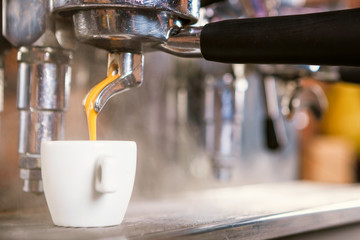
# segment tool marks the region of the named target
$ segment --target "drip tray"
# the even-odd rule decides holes
[[[206,190],[181,194],[158,200],[132,200],[123,223],[119,226],[100,228],[67,228],[54,226],[47,209],[0,214],[0,239],[239,239],[265,239],[286,236],[304,232],[316,230],[360,222],[360,185],[342,185],[318,184],[307,182],[292,182],[290,183],[275,183]]]

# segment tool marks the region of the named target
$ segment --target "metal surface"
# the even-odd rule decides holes
[[[292,118],[297,111],[305,110],[309,110],[314,116],[319,121],[328,107],[328,103],[327,98],[324,92],[320,86],[316,85],[305,87],[300,86],[295,82],[290,82],[287,87],[287,91],[283,98],[281,102],[281,111],[283,115],[287,118]]]
[[[64,119],[63,112],[66,108],[70,92],[71,65],[72,53],[61,48],[71,49],[75,47],[73,30],[67,19],[57,17],[51,14],[52,1],[43,1],[31,0],[26,2],[19,0],[3,0],[3,20],[2,25],[3,35],[15,46],[20,47],[18,54],[19,67],[18,72],[18,107],[20,114],[19,144],[18,149],[20,156],[20,177],[24,180],[23,191],[42,192],[41,176],[39,155],[41,140],[63,139],[63,125]]]
[[[72,58],[72,54],[68,51],[50,48],[32,47],[21,47],[18,52],[19,71],[18,76],[18,99],[17,106],[20,111],[19,142],[18,151],[20,155],[20,176],[24,181],[23,191],[42,192],[40,165],[40,151],[41,141],[46,140],[62,139],[64,128],[64,111],[66,110],[70,92],[71,70],[70,66]]]
[[[143,54],[125,53],[109,53],[108,58],[108,75],[111,74],[109,71],[114,71],[121,76],[115,80],[105,87],[103,89],[99,94],[95,101],[95,111],[100,112],[105,105],[109,99],[116,95],[129,89],[141,86],[143,79]]]
[[[158,49],[171,54],[181,57],[202,57],[200,49],[200,34],[203,27],[185,27],[187,28],[178,29],[174,28],[171,32],[166,42],[159,45]]]
[[[151,11],[155,11],[159,12],[164,11],[169,12],[182,18],[187,20],[191,23],[194,23],[198,17],[198,11],[200,7],[200,0],[165,0],[167,1],[159,0],[108,0],[104,1],[100,0],[52,0],[53,4],[52,10],[55,12],[74,11],[93,8],[109,8],[107,9],[122,8],[133,9]]]
[[[207,190],[183,194],[158,200],[146,200],[131,201],[123,223],[119,226],[102,228],[65,228],[55,227],[52,223],[48,212],[44,209],[13,213],[0,213],[0,239],[7,239],[144,239],[266,239],[286,236],[298,233],[327,228],[353,223],[360,221],[360,188],[356,185],[334,185],[294,182],[292,183],[279,183],[229,188]]]
[[[185,26],[196,22],[199,15],[200,1],[196,0],[177,1],[171,1],[149,0],[143,1],[133,0],[127,1],[123,0],[103,1],[92,0],[88,1],[79,0],[65,1],[53,1],[52,11],[62,13],[69,13],[73,15],[74,27],[77,38],[81,41],[92,45],[112,51],[137,52],[146,51],[154,45],[164,43],[167,39],[172,28],[181,28]]]
[[[112,51],[133,52],[139,53],[145,50],[155,44],[165,42],[167,38],[168,32],[172,27],[181,26],[181,22],[174,18],[167,12],[160,12],[140,10],[118,9],[94,9],[79,11],[75,12],[73,19],[74,19],[74,26],[77,38],[82,42]]]
[[[45,31],[47,27],[48,7],[48,1],[28,0],[25,5],[24,2],[20,0],[3,0],[3,15],[5,20],[3,23],[3,34],[12,44],[16,46],[29,45],[31,44],[41,37],[41,36]]]
[[[2,35],[4,34],[0,34],[0,46],[1,62],[1,66],[4,67],[4,54],[6,50],[11,49],[12,46],[11,45],[7,39]],[[0,24],[2,30],[3,28],[4,19],[3,16],[3,1],[0,1],[1,10],[0,15]]]
[[[235,65],[233,66],[235,77],[230,73],[224,74],[221,79],[216,79],[212,76],[208,75],[205,80],[205,109],[204,113],[205,127],[205,146],[208,153],[213,162],[215,175],[219,180],[230,180],[232,169],[237,159],[240,159],[242,130],[244,109],[245,93],[248,87],[245,70],[245,65]]]
[[[259,64],[261,65],[257,65],[257,69],[261,72],[266,75],[272,75],[280,78],[281,79],[292,80],[297,79],[303,77],[313,76],[317,74],[320,68],[320,66],[314,65],[285,65],[279,64],[273,65],[269,65]],[[330,70],[336,71],[336,66],[334,70],[333,68],[335,67],[329,67],[325,66],[322,68],[326,68],[326,72],[330,72]],[[321,80],[325,80],[323,79],[318,79]]]
[[[323,91],[319,86],[315,85],[304,87],[299,85],[298,79],[305,77],[312,77],[318,80],[331,82],[340,81],[339,71],[339,67],[322,67],[314,65],[258,65],[257,68],[266,75],[271,75],[270,79],[275,77],[279,80],[287,80],[285,93],[281,100],[281,112],[286,118],[291,119],[294,114],[297,110],[302,110],[306,109],[313,113],[313,114],[317,119],[321,118],[328,105],[325,93]],[[271,104],[270,103],[266,106],[272,106],[270,112],[274,112],[275,117],[279,115],[279,110],[275,107],[279,105],[275,102]],[[264,83],[266,86],[266,79]]]
[[[2,32],[4,36],[12,45],[20,47],[21,46],[42,46],[58,48],[61,47],[68,49],[74,49],[75,47],[73,28],[71,22],[64,18],[59,18],[51,14],[52,1],[46,1],[30,0],[25,3],[21,0],[4,0],[2,9],[4,22],[3,20]]]

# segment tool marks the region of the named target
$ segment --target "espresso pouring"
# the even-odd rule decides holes
[[[87,118],[89,135],[89,139],[92,140],[96,140],[96,123],[98,112],[96,112],[95,107],[95,102],[98,96],[105,87],[115,80],[121,76],[118,74],[114,74],[113,76],[113,71],[109,71],[108,77],[93,87],[88,94],[85,99],[84,107]]]

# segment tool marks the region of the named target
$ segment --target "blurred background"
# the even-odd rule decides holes
[[[99,115],[97,128],[99,140],[132,140],[138,143],[138,165],[133,199],[148,198],[157,198],[179,192],[219,187],[281,181],[306,180],[335,183],[352,183],[360,181],[360,89],[358,85],[349,83],[340,83],[343,69],[331,67],[309,66],[234,65],[214,63],[198,59],[183,59],[159,52],[145,54],[144,82],[141,87],[121,94],[111,99]],[[0,212],[42,207],[46,205],[43,195],[22,192],[22,181],[19,176],[18,149],[19,113],[16,106],[17,98],[17,49],[9,48],[3,52],[4,90],[4,108],[0,115],[0,191]],[[107,52],[79,43],[74,53],[70,100],[65,119],[65,140],[81,140],[88,139],[87,124],[82,102],[88,91],[106,76]],[[360,1],[310,0],[264,1],[263,11],[246,5],[246,1],[230,0],[201,12],[206,21],[215,21],[229,17],[250,17],[315,12],[356,7],[360,6]],[[229,12],[222,11],[226,4],[239,7]],[[360,77],[360,72],[354,72],[351,77]]]

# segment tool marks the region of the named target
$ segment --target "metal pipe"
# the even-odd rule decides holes
[[[205,139],[206,149],[212,159],[214,173],[217,179],[222,180],[229,180],[232,174],[232,170],[236,160],[240,158],[241,150],[241,142],[245,95],[248,85],[245,72],[245,65],[233,65],[234,76],[230,73],[224,74],[222,78],[218,80],[209,75],[205,80],[205,109],[204,113],[205,123]]]
[[[18,77],[18,99],[17,106],[20,111],[19,142],[18,150],[19,154],[20,170],[20,176],[24,181],[23,190],[26,192],[42,192],[40,153],[40,148],[42,140],[52,140],[63,139],[64,135],[64,112],[67,108],[70,90],[72,53],[69,51],[45,47],[21,47],[18,52],[18,60],[19,64]]]

